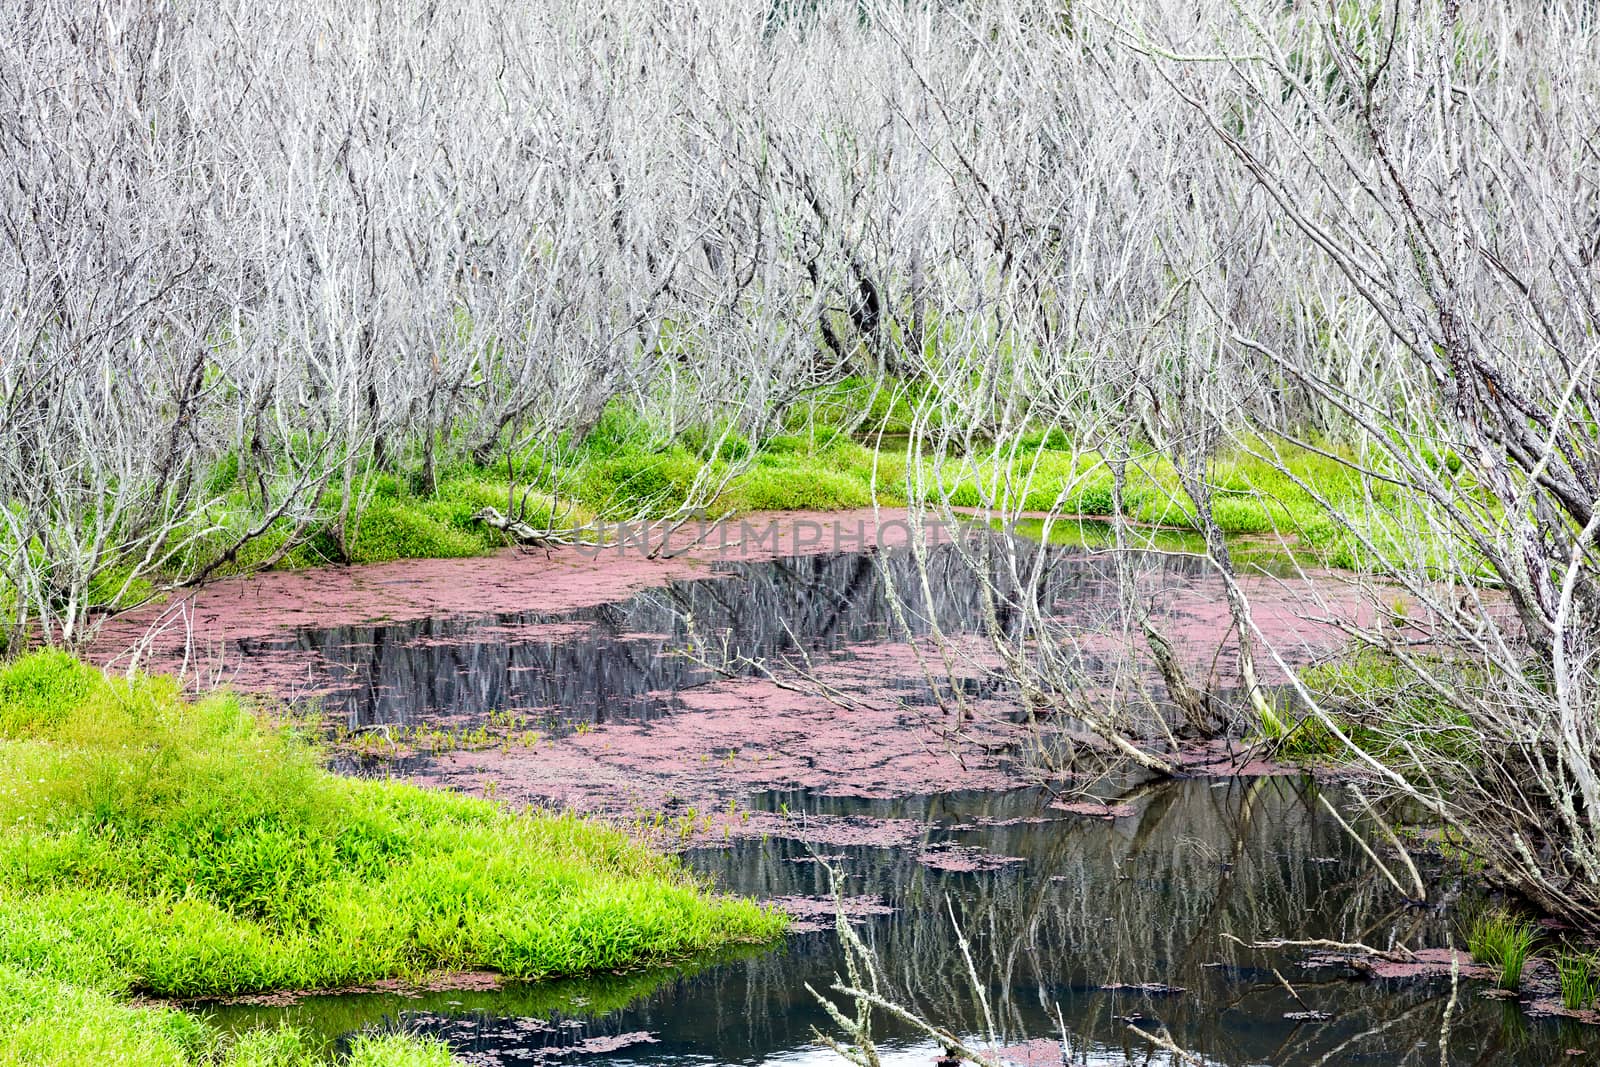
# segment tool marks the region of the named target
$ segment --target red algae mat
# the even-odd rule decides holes
[[[819,845],[914,843],[918,828],[890,820],[792,819],[740,809],[739,800],[762,792],[795,790],[878,799],[966,790],[1001,790],[1029,783],[1015,755],[1038,731],[1016,721],[1014,704],[973,696],[937,702],[923,672],[945,685],[977,690],[997,658],[981,637],[955,637],[948,662],[930,643],[864,642],[818,657],[805,680],[775,664],[773,675],[714,679],[671,693],[671,711],[642,720],[622,719],[533,743],[437,754],[409,773],[420,782],[495,796],[505,801],[594,812],[700,842],[719,836],[801,835]],[[492,556],[268,573],[216,582],[179,601],[121,617],[103,628],[96,659],[123,668],[134,655],[145,669],[182,674],[196,688],[219,682],[280,697],[302,697],[319,691],[315,652],[291,646],[296,631],[456,616],[554,615],[625,600],[641,590],[687,580],[718,580],[711,564],[719,558],[750,562],[809,553],[903,545],[909,533],[902,515],[866,512],[752,517],[695,540],[704,531],[686,527],[657,559],[641,548],[506,550]],[[1236,669],[1227,608],[1216,579],[1182,575],[1152,590],[1151,601],[1180,656],[1224,685]],[[1336,619],[1360,616],[1358,600],[1334,582],[1313,603],[1296,587],[1254,577],[1245,581],[1260,629],[1293,661],[1302,662],[1339,644]],[[1084,624],[1078,651],[1103,658],[1126,654],[1126,636],[1097,625],[1095,601],[1055,604],[1062,619]],[[1239,746],[1212,745],[1185,753],[1181,760],[1203,774],[1273,773]],[[572,629],[559,622],[507,628],[504,640],[559,640]],[[1088,803],[1060,806],[1070,816],[1116,819],[1121,810]],[[948,867],[976,862],[971,856],[929,853],[929,864]],[[268,652],[242,659],[237,650],[251,640],[280,642]],[[1263,657],[1263,681],[1281,677]]]
[[[921,827],[889,820],[859,821],[812,816],[802,823],[768,813],[738,811],[737,799],[761,792],[807,790],[820,794],[877,799],[959,790],[999,790],[1023,784],[1003,753],[1020,738],[1021,727],[991,717],[964,723],[938,708],[908,704],[888,692],[851,684],[851,675],[879,670],[869,654],[894,650],[880,647],[850,650],[870,658],[818,665],[816,677],[836,692],[851,686],[849,706],[763,678],[729,678],[679,692],[680,710],[648,722],[618,722],[539,743],[536,748],[446,752],[418,777],[424,780],[516,801],[647,820],[659,812],[701,841],[707,834],[800,836],[821,845],[892,844],[908,841]]]
[[[654,559],[637,539],[602,548],[567,546],[545,549],[506,548],[492,555],[455,559],[428,559],[268,572],[214,581],[172,602],[149,606],[112,619],[101,630],[91,656],[109,667],[125,667],[134,654],[143,669],[227,679],[238,665],[216,651],[239,639],[282,635],[300,628],[327,628],[453,615],[481,615],[533,611],[552,614],[619,601],[641,590],[674,581],[711,577],[711,562],[718,559],[760,560],[840,548],[891,548],[907,544],[908,529],[902,513],[863,510],[837,513],[779,513],[758,515],[713,527],[685,526],[671,535],[668,548]]]

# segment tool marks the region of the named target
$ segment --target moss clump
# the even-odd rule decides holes
[[[38,652],[0,669],[0,969],[9,975],[4,1011],[27,1021],[30,1032],[49,1033],[59,1022],[16,992],[36,982],[69,986],[91,1016],[125,992],[191,997],[288,988],[324,988],[444,970],[489,969],[520,978],[585,974],[670,962],[731,944],[770,939],[782,930],[782,918],[749,902],[717,896],[678,865],[608,828],[565,814],[509,812],[487,801],[399,784],[342,779],[322,770],[315,745],[291,730],[267,725],[232,694],[185,702],[169,679],[113,680],[59,652]],[[129,1062],[169,1062],[179,1022],[108,1013],[143,1052]]]
[[[350,562],[362,563],[421,558],[455,558],[481,554],[494,543],[481,535],[451,527],[414,503],[382,501],[369,506],[360,517],[355,536],[349,540]]]
[[[64,652],[50,648],[22,658],[0,672],[0,737],[14,737],[53,728],[73,709],[81,705],[101,681],[98,671]]]
[[[738,481],[733,488],[729,505],[739,511],[780,510],[840,510],[870,506],[872,499],[868,485],[850,473],[831,470],[816,463],[759,464]]]
[[[1435,753],[1468,764],[1479,758],[1479,739],[1466,713],[1441,698],[1436,691],[1403,662],[1377,649],[1359,648],[1331,661],[1302,671],[1299,677],[1344,735],[1360,748],[1381,760],[1409,759],[1419,752]],[[1306,759],[1346,756],[1343,743],[1315,716],[1306,716],[1276,739],[1280,757]],[[1463,688],[1484,684],[1482,679],[1435,661],[1429,670]]]

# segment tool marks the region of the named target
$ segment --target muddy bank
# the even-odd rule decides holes
[[[386,979],[367,984],[317,989],[284,990],[227,997],[172,1001],[152,1000],[146,1002],[152,1005],[174,1004],[180,1007],[203,1009],[210,1006],[268,1007],[284,1007],[294,1005],[313,997],[361,996],[378,994],[417,999],[433,993],[458,992],[485,992],[503,988],[507,981],[501,973],[486,971],[457,971],[437,974],[416,980]]]

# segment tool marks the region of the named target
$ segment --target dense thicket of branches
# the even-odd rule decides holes
[[[9,5],[0,24],[0,140],[3,472],[8,580],[16,626],[72,641],[80,627],[98,574],[129,580],[214,524],[204,473],[222,455],[236,459],[260,515],[304,516],[331,486],[341,528],[360,505],[363,476],[374,466],[429,480],[441,458],[494,456],[586,430],[613,397],[643,408],[666,435],[707,421],[756,435],[800,387],[867,367],[851,333],[880,334],[889,300],[876,279],[907,210],[874,215],[870,233],[852,203],[882,155],[914,138],[884,124],[893,112],[836,63],[841,48],[869,66],[896,67],[896,48],[845,13],[791,23],[729,8],[605,3],[572,13],[492,0],[370,5],[109,2],[87,5],[47,1]]]
[[[737,4],[603,0],[580,9],[485,0],[359,4],[22,0],[0,14],[0,591],[15,634],[80,641],[88,608],[181,559],[193,578],[232,543],[278,521],[352,523],[374,469],[429,483],[439,465],[578,440],[613,400],[641,409],[664,436],[703,427],[760,437],[805,388],[852,373],[920,383],[911,495],[918,507],[946,507],[950,482],[988,440],[1018,462],[986,482],[984,503],[1008,515],[1028,501],[1023,433],[1057,426],[1093,462],[1125,463],[1135,442],[1172,460],[1216,567],[1232,568],[1211,513],[1211,457],[1225,438],[1274,458],[1262,430],[1334,449],[1398,505],[1327,512],[1368,563],[1397,577],[1421,612],[1406,626],[1353,631],[1401,658],[1467,737],[1459,773],[1423,751],[1373,772],[1457,825],[1523,889],[1566,913],[1600,921],[1600,730],[1596,723],[1597,327],[1596,13],[1588,2],[1315,4],[1134,2],[1107,9],[1071,2]],[[1039,612],[1003,638],[1009,667],[1038,693],[1070,689],[1069,670],[1033,653],[1061,636]],[[251,494],[247,516],[224,512],[211,471],[226,456]],[[1229,603],[1248,636],[1250,603],[1237,589]]]
[[[757,437],[803,388],[848,373],[928,378],[985,433],[1024,417],[1077,419],[1086,384],[1120,380],[1125,359],[1165,368],[1142,318],[1169,300],[1175,257],[1192,268],[1253,240],[1245,188],[1193,149],[1194,122],[1156,73],[1130,64],[1115,28],[1075,10],[998,3],[952,8],[825,4],[816,9],[613,0],[572,13],[492,1],[286,7],[40,0],[7,8],[0,47],[3,335],[4,482],[12,628],[75,641],[91,603],[117,601],[153,565],[209,561],[186,544],[231,540],[322,508],[341,537],[361,510],[366,474],[382,468],[430,485],[440,463],[579,437],[615,397],[645,411],[664,436],[710,422]],[[1303,391],[1261,387],[1254,355],[1228,387],[1275,424],[1320,410]],[[253,494],[250,522],[219,514],[205,473],[224,456]],[[1268,323],[1297,315],[1283,299],[1246,300],[1244,278],[1231,302]]]
[[[1150,3],[1076,21],[1049,65],[1084,77],[1039,78],[1024,67],[1041,48],[974,43],[1007,85],[1094,86],[1091,105],[1056,97],[1044,111],[1084,142],[1102,147],[1136,139],[1140,150],[1091,172],[1124,180],[1136,193],[1087,182],[1067,202],[1069,243],[1037,223],[993,261],[986,282],[1049,295],[1034,306],[1009,294],[995,305],[1005,340],[943,346],[934,367],[947,405],[920,435],[933,468],[916,489],[928,506],[948,508],[956,475],[971,472],[974,434],[993,433],[1017,461],[989,467],[983,502],[1004,518],[1032,507],[1023,427],[1050,423],[1118,472],[1151,447],[1173,465],[1186,511],[1228,586],[1250,716],[1271,729],[1280,727],[1253,670],[1265,650],[1213,512],[1220,495],[1270,492],[1270,487],[1219,483],[1214,458],[1224,440],[1318,499],[1317,517],[1356,544],[1355,560],[1387,581],[1361,590],[1372,610],[1335,614],[1354,639],[1389,655],[1404,683],[1352,703],[1368,736],[1360,747],[1311,691],[1296,685],[1315,722],[1388,788],[1427,807],[1523,894],[1590,926],[1600,924],[1600,711],[1596,690],[1599,453],[1596,449],[1600,191],[1590,102],[1600,96],[1600,21],[1591,5],[1234,5],[1202,10]],[[1006,591],[1038,587],[1038,554],[1004,550],[1014,571],[990,592],[1013,625],[995,648],[1035,701],[1084,713],[1070,631],[1047,605]],[[1278,455],[1283,438],[1334,454],[1363,489],[1354,505],[1302,480]],[[1168,688],[1190,731],[1211,729],[1192,681],[1168,669]],[[1146,724],[1101,710],[1087,718],[1107,740],[1124,747]],[[1165,641],[1131,597],[1128,627],[1159,653]],[[1160,754],[1141,745],[1139,763],[1165,770]],[[994,563],[975,558],[972,573],[981,581]]]

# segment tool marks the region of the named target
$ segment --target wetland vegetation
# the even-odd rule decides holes
[[[75,1026],[99,1033],[93,1017],[117,995],[188,999],[264,991],[346,987],[444,972],[486,970],[523,979],[575,975],[680,961],[733,943],[769,941],[782,931],[783,918],[748,902],[715,895],[674,861],[652,853],[617,831],[558,812],[511,812],[488,801],[400,784],[339,778],[323,770],[315,743],[287,726],[272,726],[230,693],[188,702],[167,679],[113,680],[61,652],[24,656],[0,671],[4,843],[0,848],[0,957],[6,961],[7,1028],[23,1061],[30,1046],[46,1049]],[[152,1057],[193,1048],[205,1032],[163,1012],[130,1008],[107,1012],[105,1049],[150,1047]],[[45,983],[48,994],[29,993],[26,975]]]
[[[986,1063],[1530,1062],[1594,1048],[1600,926],[1600,210],[1590,112],[1600,89],[1600,26],[1591,3],[1127,3],[607,0],[577,8],[482,0],[358,4],[21,0],[0,14],[0,1051],[0,1063],[391,1064],[570,1058],[891,1061],[940,1053]],[[824,512],[861,532],[849,548],[801,536]],[[710,521],[774,522],[772,537],[704,537]]]

